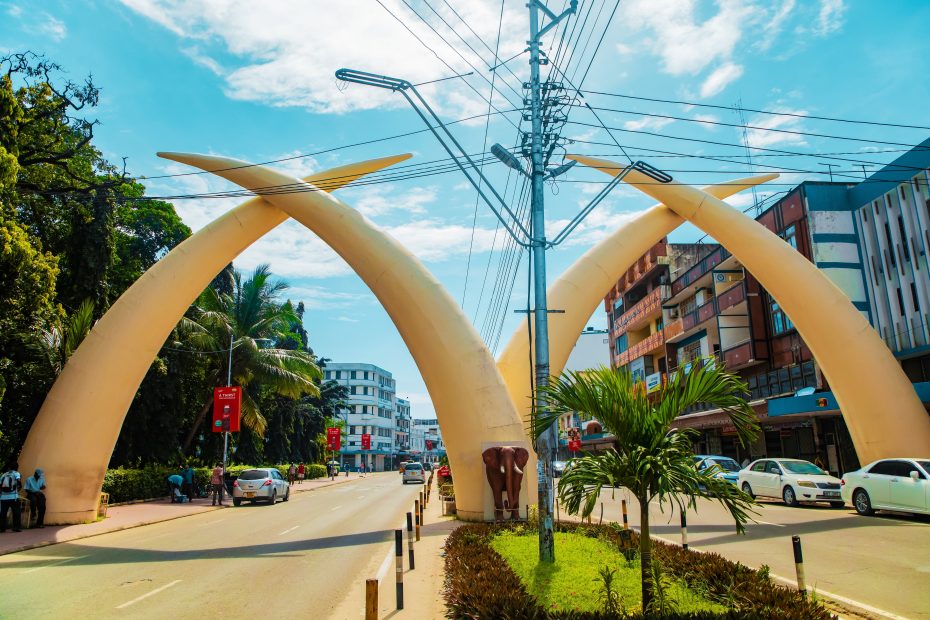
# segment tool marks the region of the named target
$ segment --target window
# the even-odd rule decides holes
[[[783,231],[780,235],[785,241],[795,249],[797,249],[796,227],[793,223]]]
[[[899,306],[900,314],[903,315],[905,314],[903,298],[902,292],[900,287],[897,287],[896,290],[897,298]]]
[[[687,364],[696,359],[700,358],[701,354],[701,339],[684,345],[678,350],[678,362],[679,366]]]
[[[887,460],[885,461],[881,461],[877,463],[869,470],[868,474],[887,475],[897,475],[894,473],[898,467],[895,465],[898,461]]]
[[[901,238],[901,243],[903,250],[904,254],[904,258],[906,262],[910,262],[910,256],[909,249],[902,216],[899,215],[897,219],[898,221],[898,225]]]
[[[752,466],[752,471],[759,472],[764,472],[766,467],[767,461],[759,461]]]
[[[766,466],[765,473],[777,475],[781,475],[782,472],[777,463],[772,462],[768,462]]]
[[[910,285],[911,292],[913,305],[915,312],[920,312],[920,308],[918,296],[916,286],[914,282],[911,282]]]
[[[773,335],[779,335],[793,329],[793,323],[787,315],[783,311],[774,299],[770,299],[770,309],[772,320]]]
[[[351,372],[351,379],[355,380],[356,379],[357,379],[358,372],[354,370],[352,371]]]
[[[663,330],[664,326],[664,321],[662,317],[659,317],[656,321],[655,326],[656,332],[659,332]]]
[[[896,263],[894,249],[894,245],[891,238],[890,229],[888,222],[884,222],[884,229],[887,242],[887,251],[889,258],[890,266],[889,271],[897,267]]]
[[[618,337],[615,342],[615,346],[616,354],[619,355],[627,350],[628,346],[628,333],[625,333]]]

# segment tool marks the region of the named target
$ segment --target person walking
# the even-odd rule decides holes
[[[181,470],[181,474],[183,479],[182,489],[182,493],[188,496],[190,502],[194,497],[194,470],[188,462]]]
[[[288,470],[288,480],[289,486],[293,484],[296,478],[297,469],[295,464],[292,463]]]
[[[302,484],[306,473],[306,469],[303,462],[299,464],[297,470],[297,474],[298,484]]]
[[[217,463],[212,471],[210,483],[211,483],[212,495],[212,505],[217,505],[218,501],[221,506],[223,497],[222,493],[223,477],[223,468],[221,463]]]
[[[43,470],[37,467],[33,476],[29,477],[26,481],[24,487],[30,503],[30,513],[27,519],[27,523],[31,522],[32,513],[37,511],[37,515],[36,528],[44,528],[44,518],[46,511],[46,498],[43,491],[47,488]]]
[[[21,477],[18,471],[18,463],[14,462],[4,469],[7,470],[0,477],[0,533],[5,532],[7,528],[7,512],[12,510],[12,528],[14,532],[21,532],[21,512],[19,498],[19,491],[21,487]]]

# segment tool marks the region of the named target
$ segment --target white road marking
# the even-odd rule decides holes
[[[907,618],[892,613],[838,594],[832,593],[815,587],[813,591],[825,597],[860,609],[889,620],[907,620]],[[797,589],[797,582],[788,578],[778,575],[774,573],[770,573],[770,577],[776,580],[784,583]]]
[[[225,518],[221,518],[223,519],[219,519],[207,522],[200,524],[203,526],[216,524],[226,520]]]
[[[68,558],[50,563],[45,565],[22,571],[21,574],[27,574],[35,572],[52,566],[56,566],[62,564],[87,557],[88,556],[78,556],[76,557]]]
[[[279,534],[279,535],[283,535],[293,531],[299,528],[300,527],[299,525],[290,528],[280,533]]]
[[[343,506],[339,505],[332,508],[331,511],[335,511],[341,508]]]
[[[167,584],[138,597],[132,600],[117,606],[116,609],[122,609],[130,606],[147,598],[163,591],[179,583],[182,580],[176,580]]]
[[[757,524],[762,524],[767,525],[784,528],[786,526],[782,524],[773,523],[765,521],[759,520],[755,520],[756,525]]]

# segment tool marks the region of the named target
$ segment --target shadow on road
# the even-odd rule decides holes
[[[66,543],[56,545],[56,563],[71,557],[77,558],[67,564],[71,566],[161,562],[174,562],[205,559],[259,558],[273,556],[293,556],[308,551],[386,542],[393,540],[393,530],[379,530],[345,535],[252,545],[224,547],[197,547],[195,541],[192,548],[183,550],[159,550],[132,548],[118,548]],[[5,569],[14,568],[27,569],[31,567],[49,564],[49,558],[36,558],[4,564]]]

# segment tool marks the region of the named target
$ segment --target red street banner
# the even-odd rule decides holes
[[[426,449],[427,451],[432,450],[433,444],[434,443],[430,440],[426,440],[425,443]]]
[[[238,432],[240,428],[241,398],[241,387],[237,386],[221,387],[215,388],[214,395],[213,419],[212,432]]]
[[[327,430],[327,449],[330,451],[335,452],[340,450],[340,443],[341,435],[339,427],[329,427]]]
[[[568,449],[573,452],[580,451],[581,447],[581,440],[568,440]]]
[[[450,468],[447,466],[441,466],[437,471],[437,476],[447,478],[451,476]]]
[[[363,450],[371,450],[371,435],[366,433],[361,435],[361,446]]]

